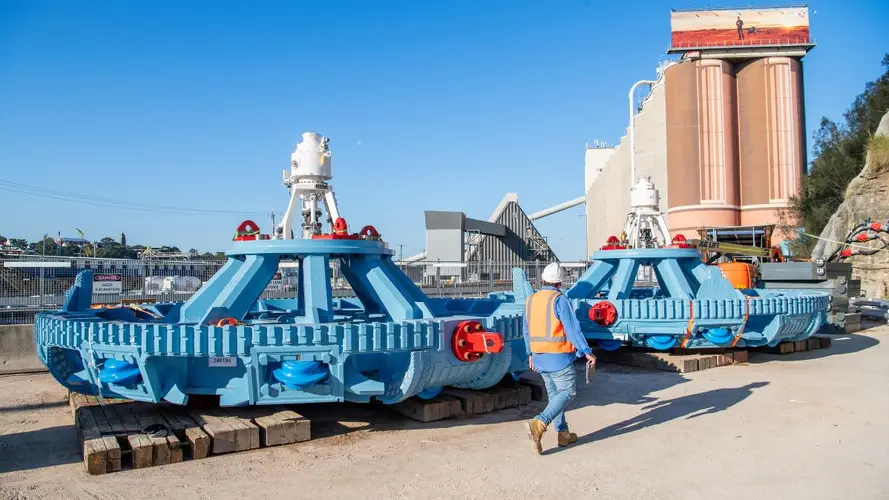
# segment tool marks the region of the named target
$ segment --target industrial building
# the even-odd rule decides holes
[[[779,223],[780,211],[788,207],[790,198],[797,193],[807,164],[804,118],[802,59],[814,45],[809,36],[807,7],[758,9],[718,9],[703,11],[672,11],[673,44],[669,52],[680,54],[680,60],[663,63],[637,111],[633,100],[636,177],[649,176],[660,192],[671,233],[693,238],[701,227],[758,226]],[[629,190],[636,180],[631,178],[629,138],[624,136],[617,147],[586,147],[587,252],[600,247],[610,235],[620,234],[629,208]],[[772,241],[781,241],[779,230]]]
[[[511,279],[511,268],[536,263],[545,263],[559,260],[544,237],[533,224],[535,220],[583,203],[583,197],[528,215],[520,205],[517,193],[507,193],[486,221],[467,217],[463,212],[443,211],[426,211],[426,250],[402,261],[404,265],[422,268],[425,281],[451,280],[456,281],[486,281]],[[536,277],[534,265],[529,271],[531,278]]]

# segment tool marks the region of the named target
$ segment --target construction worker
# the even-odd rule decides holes
[[[565,447],[577,441],[577,435],[570,432],[563,411],[576,395],[576,376],[574,361],[576,357],[585,357],[592,370],[595,366],[596,359],[583,335],[577,318],[569,300],[559,290],[565,274],[558,262],[545,267],[541,276],[543,287],[527,300],[524,318],[524,337],[530,368],[542,376],[548,394],[548,404],[542,412],[527,423],[528,432],[538,454],[542,453],[541,439],[551,421],[558,433],[558,446]]]

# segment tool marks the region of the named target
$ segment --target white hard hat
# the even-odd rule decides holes
[[[544,282],[549,283],[557,284],[562,282],[564,277],[564,272],[558,262],[554,262],[546,266],[543,271],[541,277]]]

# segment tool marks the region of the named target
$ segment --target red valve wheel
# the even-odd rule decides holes
[[[589,318],[596,323],[602,326],[609,326],[615,323],[618,317],[616,309],[613,304],[607,301],[603,301],[595,304],[589,309]]]
[[[475,362],[482,358],[484,354],[491,353],[500,353],[503,348],[503,337],[500,333],[488,332],[483,327],[478,321],[471,320],[467,320],[459,323],[455,329],[452,338],[452,349],[458,360],[465,362]]]
[[[217,322],[216,326],[220,327],[237,325],[238,321],[234,318],[230,317],[229,318],[225,318],[221,319]]]

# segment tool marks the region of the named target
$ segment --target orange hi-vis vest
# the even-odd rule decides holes
[[[555,308],[556,299],[562,294],[556,290],[540,290],[532,295],[526,302],[525,316],[528,322],[530,349],[532,353],[575,353],[575,348],[567,339],[563,325],[556,315]]]

